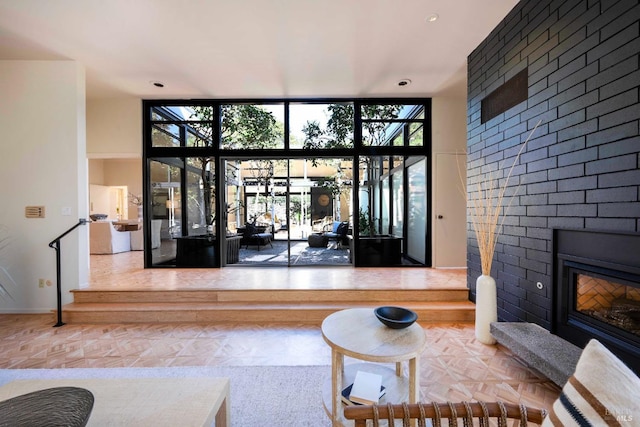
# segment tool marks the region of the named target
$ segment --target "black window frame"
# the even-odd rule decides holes
[[[180,158],[185,165],[187,157],[210,157],[214,159],[213,164],[217,187],[223,183],[220,171],[222,158],[256,157],[289,159],[308,158],[352,158],[355,164],[361,156],[388,158],[397,157],[408,159],[423,155],[430,164],[432,156],[432,105],[431,98],[411,98],[290,98],[268,99],[157,99],[142,101],[143,125],[143,200],[150,200],[150,179],[149,172],[151,161],[167,158]],[[354,103],[354,143],[352,148],[325,148],[310,150],[290,147],[289,105],[293,103],[324,104],[341,103]],[[284,104],[284,148],[255,150],[256,149],[223,149],[220,143],[220,106],[230,104]],[[211,147],[186,147],[186,133],[183,129],[192,125],[194,121],[181,119],[176,116],[172,117],[161,107],[179,107],[183,106],[213,106],[212,135],[214,142]],[[364,145],[362,139],[362,125],[367,122],[401,123],[397,131],[403,133],[403,146],[388,145]],[[421,114],[424,118],[380,119],[363,119],[361,114],[362,106],[366,105],[399,104],[421,106],[421,109],[413,110],[414,115]],[[152,129],[161,123],[182,126],[180,146],[165,147],[153,146]],[[423,123],[423,144],[419,146],[410,146],[410,123]],[[353,187],[354,213],[359,207],[359,180],[354,178]],[[145,268],[161,268],[163,265],[153,265],[151,251],[145,251],[144,262]],[[431,239],[427,234],[425,259],[431,260]],[[427,230],[431,230],[431,203],[427,203]],[[431,180],[427,180],[426,197],[431,198],[432,189]],[[358,214],[353,215],[353,227],[356,231],[359,226]],[[215,205],[216,212],[221,212],[222,207],[220,198],[216,198]],[[154,112],[168,118],[165,120],[153,120],[152,116]],[[221,221],[216,222],[216,234],[221,235]],[[145,203],[145,221],[150,223],[150,216]],[[391,144],[397,135],[392,135],[386,140]],[[150,241],[150,237],[145,235],[145,241]],[[184,198],[187,192],[182,191]],[[405,181],[408,174],[404,174]]]

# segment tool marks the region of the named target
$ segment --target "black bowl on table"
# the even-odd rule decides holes
[[[411,326],[417,319],[417,314],[413,311],[405,308],[392,306],[383,306],[375,309],[374,312],[377,318],[385,325],[394,329],[401,329]]]
[[[91,214],[90,217],[92,221],[98,221],[107,219],[108,215],[106,214]]]

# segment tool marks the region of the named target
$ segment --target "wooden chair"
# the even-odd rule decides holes
[[[344,418],[355,421],[355,427],[367,427],[367,420],[372,420],[372,427],[379,427],[379,420],[388,421],[388,425],[393,426],[396,419],[402,419],[403,427],[414,425],[417,419],[417,426],[424,427],[428,425],[439,427],[443,425],[457,425],[458,418],[462,418],[464,427],[476,425],[489,427],[489,418],[496,418],[498,427],[507,426],[507,420],[520,420],[520,426],[527,426],[529,422],[540,425],[546,414],[545,410],[529,408],[523,405],[517,405],[500,402],[486,402],[436,403],[430,403],[373,405],[351,406],[344,407]],[[447,419],[447,424],[442,423],[443,418]],[[432,424],[425,424],[430,419]],[[454,418],[455,422],[451,423]]]

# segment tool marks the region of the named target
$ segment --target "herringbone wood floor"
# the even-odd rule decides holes
[[[53,315],[5,315],[0,315],[0,368],[51,368],[246,365],[329,365],[331,361],[330,349],[323,341],[319,327],[304,325],[223,325],[199,324],[128,324],[68,325],[58,328],[51,327],[55,322]],[[421,388],[425,399],[437,401],[482,400],[488,401],[500,400],[548,409],[560,392],[553,383],[524,366],[501,346],[487,346],[475,341],[473,325],[440,324],[423,326],[429,343],[421,358]],[[224,269],[213,278],[206,279],[208,272],[204,270],[162,271],[141,269],[139,256],[120,257],[120,263],[116,266],[114,257],[97,260],[92,256],[91,286],[104,286],[111,282],[115,287],[154,284],[172,287],[184,282],[201,284],[212,280],[223,286],[232,286],[228,279],[222,280],[220,274],[236,274],[239,283],[251,285],[250,278],[259,277],[261,269]],[[291,269],[282,269],[280,286],[344,287],[344,273],[351,277],[353,286],[365,286],[367,282],[375,286],[382,282],[396,286],[425,286],[425,276],[432,286],[455,281],[465,284],[465,273],[427,269],[347,269],[337,275],[333,269],[326,269],[322,279],[305,283],[295,282],[301,273]]]

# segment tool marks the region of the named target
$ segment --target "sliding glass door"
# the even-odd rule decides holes
[[[223,160],[225,175],[225,193],[227,246],[239,245],[238,254],[231,254],[227,249],[225,265],[248,265],[259,266],[350,265],[348,237],[352,210],[351,189],[351,166],[348,160],[331,158],[323,159],[292,158],[288,159],[263,159],[259,160],[236,158]],[[340,223],[344,223],[340,234],[336,232]]]

